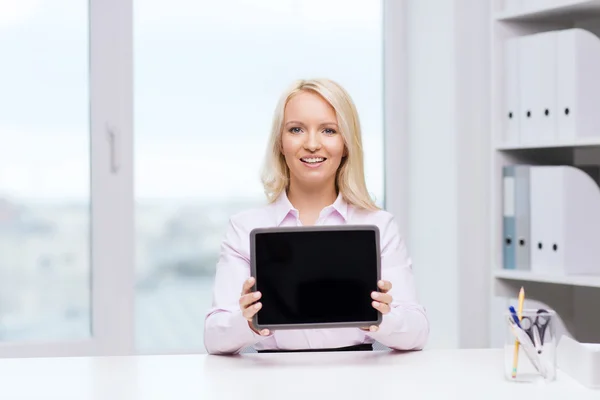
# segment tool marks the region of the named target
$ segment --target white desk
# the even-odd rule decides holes
[[[559,372],[557,381],[547,384],[521,384],[504,381],[502,352],[498,350],[427,350],[411,353],[367,352],[249,354],[238,356],[218,356],[194,355],[85,358],[27,359],[0,359],[0,399],[120,400],[149,399],[185,400],[238,399],[242,400],[297,399],[358,399],[363,400],[412,399],[499,399],[503,400],[562,399],[600,399],[600,392],[587,389]]]

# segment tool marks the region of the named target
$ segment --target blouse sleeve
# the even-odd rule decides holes
[[[391,311],[383,316],[383,319],[378,331],[366,333],[377,341],[393,349],[400,350],[420,350],[425,346],[429,333],[429,323],[425,309],[417,300],[416,290],[411,260],[408,255],[404,240],[401,238],[397,224],[391,214],[386,213],[387,219],[380,230],[381,240],[381,278],[392,283],[392,289],[388,292],[392,295]]]
[[[243,284],[250,276],[249,260],[243,253],[244,240],[249,240],[233,217],[229,223],[224,239],[221,245],[220,257],[217,264],[214,285],[212,306],[205,317],[204,340],[205,348],[209,354],[229,354],[236,353],[263,340],[272,340],[271,336],[262,336],[253,331],[249,326],[247,321],[243,316],[239,304]]]

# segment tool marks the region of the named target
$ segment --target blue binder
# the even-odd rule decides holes
[[[503,206],[503,268],[513,270],[529,270],[531,262],[530,243],[530,166],[526,165],[510,165],[503,167],[503,193],[504,197]]]
[[[516,268],[515,245],[515,189],[515,165],[503,166],[503,232],[502,236],[503,244],[503,268],[511,270]]]

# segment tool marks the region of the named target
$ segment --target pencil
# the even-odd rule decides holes
[[[524,289],[525,288],[521,287],[519,294],[517,315],[520,322],[522,320],[522,316],[524,299]],[[518,360],[519,342],[518,340],[515,340],[515,348],[514,353],[513,364],[512,377],[514,378],[516,377]]]

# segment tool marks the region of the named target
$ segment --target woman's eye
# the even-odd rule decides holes
[[[294,133],[300,133],[301,131],[301,129],[297,127],[294,127],[290,129],[289,132]]]
[[[335,130],[327,128],[324,132],[327,134],[335,134],[336,132]]]

